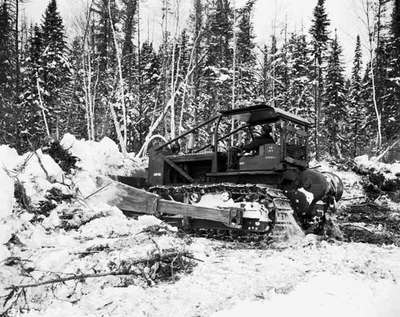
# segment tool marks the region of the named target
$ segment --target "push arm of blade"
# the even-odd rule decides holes
[[[185,171],[175,163],[171,160],[168,158],[164,158],[165,162],[169,165],[174,169],[188,181],[191,183],[195,182],[194,181],[194,179]]]

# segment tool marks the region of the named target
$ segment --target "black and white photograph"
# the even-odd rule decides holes
[[[400,0],[0,0],[0,317],[270,317],[400,317]]]

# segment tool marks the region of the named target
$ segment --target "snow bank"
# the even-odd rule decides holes
[[[65,177],[63,172],[59,165],[55,162],[51,156],[47,154],[43,154],[41,150],[38,150],[33,156],[31,152],[26,153],[22,156],[22,160],[27,161],[27,163],[24,168],[22,172],[22,176],[26,179],[48,179],[52,182],[57,182],[62,183]]]
[[[69,151],[74,156],[78,158],[78,162],[76,163],[77,169],[74,174],[72,180],[77,193],[82,197],[88,197],[99,189],[99,185],[96,179],[100,176],[109,176],[113,175],[126,176],[143,176],[146,164],[145,160],[137,159],[133,153],[128,153],[127,158],[120,152],[116,143],[106,136],[99,142],[91,141],[87,141],[83,139],[76,139],[76,137],[70,134],[66,134],[61,141],[62,147]]]
[[[100,142],[82,140],[76,139],[72,134],[66,134],[61,141],[61,145],[70,152],[70,153],[78,158],[77,167],[81,170],[85,171],[92,175],[119,175],[130,176],[137,170],[143,167],[143,162],[135,158],[133,154],[128,154],[128,158],[125,158],[118,148],[118,145],[108,137],[104,137]]]
[[[389,164],[377,161],[378,160],[374,157],[370,158],[366,155],[361,156],[357,157],[354,160],[358,167],[362,170],[367,170],[376,171],[384,175],[386,179],[396,179],[400,178],[400,162]]]
[[[365,196],[365,193],[363,183],[363,178],[359,175],[352,171],[346,171],[340,170],[335,166],[331,164],[327,161],[322,161],[318,162],[314,160],[314,161],[310,162],[310,167],[316,166],[319,171],[326,172],[330,172],[335,174],[339,176],[343,183],[344,187],[344,191],[342,199],[339,203],[341,205],[350,204],[355,202],[354,198],[360,197],[360,198]]]
[[[65,176],[59,165],[47,154],[43,154],[41,150],[38,150],[35,154],[28,152],[21,157],[22,161],[26,163],[20,174],[17,176],[24,188],[26,194],[30,199],[31,206],[37,206],[41,201],[45,200],[45,196],[48,190],[54,187],[54,183],[64,183]]]
[[[11,215],[13,209],[14,201],[14,182],[12,178],[10,178],[8,174],[4,170],[0,168],[0,220],[10,215]]]
[[[391,281],[383,280],[375,282],[364,277],[357,277],[354,275],[335,275],[331,273],[318,273],[308,281],[300,285],[293,291],[286,294],[272,294],[269,300],[255,302],[253,301],[245,301],[228,310],[218,312],[212,315],[213,317],[254,316],[263,316],[267,315],[284,317],[299,316],[318,317],[323,316],[327,317],[350,316],[379,317],[379,316],[392,317],[400,316],[400,305],[396,296],[400,293],[400,285],[392,283]]]
[[[19,163],[20,159],[18,154],[15,149],[13,149],[8,146],[2,145],[0,148],[0,211],[0,220],[10,215],[12,211],[14,203],[14,180],[10,177],[9,173],[16,168]]]
[[[16,168],[19,164],[21,160],[16,150],[6,145],[1,145],[0,148],[0,167],[5,168],[9,170],[12,170]]]

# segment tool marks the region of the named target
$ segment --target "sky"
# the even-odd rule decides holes
[[[288,26],[288,32],[295,30],[308,32],[311,24],[313,10],[318,0],[257,0],[254,15],[254,29],[256,36],[256,42],[261,48],[266,42],[268,43],[272,34],[281,35],[286,21]],[[331,22],[330,30],[333,36],[336,29],[341,44],[343,48],[343,60],[346,65],[346,71],[350,72],[354,52],[356,35],[360,34],[362,42],[366,43],[367,30],[362,21],[362,10],[360,10],[360,4],[362,0],[326,0],[326,5],[328,16]],[[141,0],[142,5],[141,12],[141,16],[143,28],[142,32],[143,36],[156,42],[160,39],[161,21],[161,5],[162,0]],[[57,0],[58,7],[67,27],[67,34],[74,34],[74,26],[75,17],[81,14],[88,0]],[[30,0],[25,6],[25,13],[28,19],[33,22],[39,22],[48,2],[47,0]],[[185,26],[192,2],[192,0],[172,0],[173,3],[180,1],[180,25]],[[247,0],[231,0],[231,2],[238,7],[245,3]]]

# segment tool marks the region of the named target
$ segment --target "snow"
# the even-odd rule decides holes
[[[0,262],[2,262],[6,259],[11,256],[11,254],[9,250],[8,250],[6,246],[0,245]]]
[[[18,165],[20,161],[20,158],[16,150],[6,145],[0,145],[0,167],[2,168],[6,168],[7,170],[11,170],[15,169]]]
[[[144,164],[142,160],[136,159],[133,153],[128,154],[128,157],[125,158],[123,154],[119,152],[118,145],[108,137],[105,137],[99,142],[76,139],[72,134],[65,134],[60,143],[66,149],[74,156],[78,158],[77,166],[79,170],[85,171],[91,175],[119,175],[130,176],[138,169],[142,168]]]
[[[12,178],[8,175],[4,169],[0,168],[0,202],[0,220],[10,215],[11,215],[13,209],[14,201],[14,182]]]
[[[126,157],[120,152],[116,143],[106,136],[100,142],[89,141],[82,139],[76,139],[72,134],[65,134],[60,144],[74,156],[78,158],[76,165],[77,169],[73,172],[72,181],[75,191],[81,198],[85,198],[96,192],[99,188],[98,180],[99,176],[111,176],[115,175],[124,176],[143,176],[147,163],[145,159],[140,159],[136,158],[134,153],[128,153]],[[96,198],[101,200],[101,195],[97,195]]]
[[[307,281],[302,283],[293,291],[288,294],[273,294],[269,300],[263,301],[245,301],[228,310],[222,311],[212,315],[214,317],[228,317],[249,315],[252,316],[261,316],[268,312],[268,314],[284,317],[299,316],[318,317],[322,316],[331,317],[341,316],[386,317],[395,317],[400,316],[400,305],[398,304],[397,295],[400,294],[400,285],[394,283],[386,280],[378,281],[372,281],[368,279],[350,274],[340,275],[324,272],[320,272]]]
[[[400,162],[396,162],[391,164],[387,164],[379,161],[374,157],[369,158],[367,155],[361,155],[363,156],[356,157],[354,161],[358,166],[360,169],[369,170],[373,170],[382,173],[385,177],[387,179],[398,179],[400,176]]]
[[[116,267],[164,250],[190,251],[197,260],[192,272],[176,274],[177,280],[149,285],[142,280],[132,277],[111,277],[88,279],[84,281],[60,283],[51,287],[44,286],[27,290],[26,294],[30,310],[13,311],[11,315],[36,316],[214,316],[261,315],[284,316],[400,316],[400,304],[396,300],[400,291],[400,248],[393,246],[379,246],[357,243],[327,242],[316,236],[309,235],[284,248],[255,249],[244,243],[217,241],[186,236],[152,216],[141,216],[136,219],[128,218],[117,208],[106,203],[115,194],[112,188],[106,188],[95,196],[85,199],[110,181],[107,175],[136,175],[145,168],[145,161],[137,160],[132,153],[125,157],[118,151],[118,146],[110,139],[106,138],[98,142],[79,140],[67,133],[61,144],[79,159],[77,169],[70,175],[65,175],[52,158],[38,150],[37,154],[28,153],[20,156],[11,148],[0,145],[0,162],[22,183],[33,203],[40,203],[49,189],[54,187],[77,194],[78,199],[60,203],[39,223],[32,214],[9,205],[0,216],[0,297],[9,294],[3,287],[23,283],[28,283],[81,273],[109,272],[111,267]],[[340,175],[345,185],[345,197],[364,196],[361,177],[349,171],[341,171],[327,162],[314,162],[320,169]],[[4,170],[0,167],[0,211],[6,205],[2,202],[13,202],[13,181]],[[400,219],[400,214],[394,210],[391,216],[394,220]],[[392,175],[396,166],[380,166],[381,170],[390,168]],[[382,204],[396,207],[393,202],[380,200]],[[10,256],[16,264],[6,265],[6,261]],[[360,164],[371,164],[364,158],[359,160]]]
[[[7,146],[1,145],[0,148],[0,200],[0,220],[10,215],[11,215],[14,204],[14,181],[11,176],[11,172],[16,168],[19,161],[19,157],[17,152],[13,149]]]
[[[196,237],[187,248],[193,252],[195,257],[201,260],[191,274],[181,276],[179,280],[173,283],[161,283],[152,287],[135,284],[120,288],[115,280],[88,280],[76,289],[69,301],[72,301],[79,295],[74,304],[65,303],[75,286],[71,283],[60,285],[52,291],[58,296],[51,296],[42,289],[37,291],[38,311],[32,310],[23,316],[70,316],[73,312],[75,316],[188,316],[240,316],[246,315],[251,316],[342,316],[391,317],[399,316],[400,305],[397,300],[400,289],[399,281],[400,275],[400,249],[393,247],[380,248],[375,246],[352,243],[346,244],[321,242],[313,237],[308,236],[303,243],[281,250],[266,249],[262,250],[243,248],[234,244],[217,242]],[[82,271],[92,268],[99,269],[111,262],[146,255],[154,246],[152,239],[161,247],[182,246],[182,241],[167,235],[157,237],[139,234],[133,237],[107,240],[71,242],[68,249],[58,246],[52,249],[42,249],[41,256],[33,255],[32,260],[36,265],[40,264],[40,269],[57,269],[61,272],[70,272],[78,268]],[[105,251],[79,259],[71,253],[91,244],[99,246],[108,244],[111,248],[111,252]]]
[[[30,198],[32,206],[38,206],[40,202],[44,200],[46,192],[54,186],[53,183],[63,183],[65,179],[65,176],[62,170],[56,162],[47,154],[43,154],[41,150],[37,150],[36,154],[29,152],[22,156],[21,159],[25,163],[17,177],[23,186],[26,192],[26,195]]]
[[[339,206],[343,206],[357,202],[357,200],[364,199],[365,195],[363,184],[363,177],[351,171],[344,171],[337,168],[336,166],[332,165],[327,161],[323,161],[317,162],[315,160],[309,163],[311,167],[317,167],[317,170],[324,172],[330,172],[339,176],[343,183],[344,187],[344,191],[343,196],[341,201],[339,201]]]

